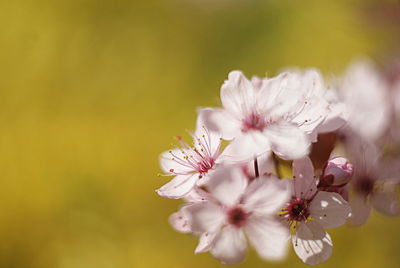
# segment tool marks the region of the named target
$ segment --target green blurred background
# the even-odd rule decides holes
[[[2,0],[0,7],[0,267],[36,268],[181,267],[221,267],[209,254],[193,255],[197,238],[177,233],[168,225],[168,216],[178,208],[180,201],[162,199],[153,191],[169,179],[158,176],[158,153],[169,148],[173,137],[194,127],[197,106],[218,106],[219,88],[230,70],[241,69],[248,75],[275,74],[285,66],[318,67],[327,75],[341,71],[357,55],[367,55],[376,59],[389,58],[397,44],[395,30],[399,27],[379,20],[370,12],[383,5],[398,7],[398,1],[244,0],[197,0],[133,1],[113,0],[12,1]],[[319,267],[400,267],[398,219],[374,215],[366,225],[360,228],[345,227],[330,231],[334,241],[334,257]],[[274,266],[259,259],[251,250],[246,260],[240,267],[259,267]],[[291,250],[290,257],[275,267],[305,267]]]

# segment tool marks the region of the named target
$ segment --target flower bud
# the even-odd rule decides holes
[[[353,164],[349,163],[347,159],[342,157],[336,157],[329,160],[320,179],[319,187],[328,187],[332,186],[339,187],[346,185],[350,180],[352,176],[353,172]]]

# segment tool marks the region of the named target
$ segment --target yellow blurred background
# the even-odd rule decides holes
[[[318,67],[327,75],[339,72],[356,56],[365,55],[378,59],[388,57],[396,45],[395,26],[382,26],[369,11],[383,4],[396,5],[399,1],[337,0],[333,1],[309,0],[155,0],[141,1],[116,0],[2,1],[0,6],[0,268],[34,268],[183,267],[221,267],[209,254],[193,255],[197,238],[175,232],[168,224],[167,218],[182,202],[160,198],[154,190],[166,182],[169,178],[157,177],[159,153],[169,148],[173,136],[183,134],[194,126],[197,106],[218,106],[219,89],[229,70],[242,69],[248,76],[269,74],[273,75],[286,66]],[[376,214],[361,228],[344,227],[331,231],[335,249],[332,258],[319,267],[400,267],[400,254],[399,218],[388,218]],[[246,261],[238,267],[305,267],[292,251],[286,261],[273,265],[259,259],[251,250]]]

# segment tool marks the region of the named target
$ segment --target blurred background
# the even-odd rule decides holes
[[[342,71],[355,57],[366,55],[381,63],[398,56],[400,12],[399,1],[379,0],[294,1],[290,0],[162,0],[135,1],[121,0],[98,0],[22,1],[0,1],[0,268],[34,268],[183,267],[221,267],[209,254],[194,255],[197,238],[177,233],[168,225],[168,216],[179,208],[180,201],[163,199],[153,191],[168,181],[166,177],[157,177],[159,153],[169,148],[174,136],[194,127],[197,106],[218,106],[219,89],[230,70],[241,69],[249,76],[273,75],[286,66],[318,67],[328,76]],[[359,228],[344,227],[330,231],[334,242],[333,257],[319,267],[399,267],[400,219],[375,214],[366,225]],[[269,264],[259,259],[251,250],[246,260],[238,267],[305,267],[293,252],[283,263]]]

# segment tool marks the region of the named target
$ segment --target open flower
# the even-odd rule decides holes
[[[323,97],[324,87],[320,74],[314,70],[308,70],[304,73],[296,72],[286,72],[274,78],[262,80],[262,83],[250,82],[240,71],[234,71],[229,74],[228,79],[221,87],[221,98],[223,109],[204,108],[199,110],[199,114],[209,130],[220,132],[223,139],[233,140],[223,153],[235,160],[249,159],[271,150],[279,156],[286,159],[294,159],[302,157],[308,153],[310,143],[316,138],[315,132],[316,128],[325,118],[328,111],[328,104]]]
[[[350,204],[352,208],[351,223],[358,225],[364,224],[369,217],[372,207],[384,214],[390,216],[400,215],[400,203],[396,191],[397,191],[400,179],[398,167],[398,163],[394,164],[388,164],[382,159],[378,149],[374,144],[363,141],[360,138],[354,137],[351,140],[347,139],[347,148],[352,158],[355,165],[354,174],[350,184],[352,190],[349,199]]]
[[[273,177],[260,177],[249,183],[240,167],[221,166],[212,173],[209,181],[206,186],[210,195],[205,201],[199,202],[184,206],[181,212],[189,224],[191,232],[200,236],[200,241],[195,251],[197,253],[209,251],[224,264],[235,264],[241,262],[245,256],[247,245],[245,236],[263,259],[274,260],[284,258],[286,251],[288,229],[277,220],[277,213],[288,198],[287,184]]]
[[[327,192],[317,190],[317,180],[314,174],[314,170],[310,159],[307,157],[293,162],[293,172],[294,176],[292,198],[286,205],[282,211],[281,216],[288,224],[292,232],[292,241],[296,254],[306,263],[310,265],[316,265],[328,259],[332,252],[332,242],[331,238],[324,228],[332,228],[337,227],[345,223],[350,213],[350,208],[346,201],[337,193]]]
[[[178,137],[178,141],[182,147],[170,150],[161,154],[160,160],[160,164],[166,176],[175,176],[171,181],[160,188],[156,191],[160,196],[177,199],[185,196],[192,190],[195,185],[204,183],[206,180],[209,174],[214,168],[217,163],[220,152],[220,136],[214,133],[209,132],[205,127],[198,126],[197,130],[193,135],[193,145],[191,146]]]

